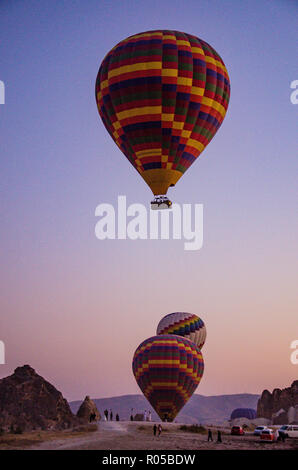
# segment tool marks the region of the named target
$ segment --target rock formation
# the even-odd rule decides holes
[[[28,364],[15,369],[14,374],[0,380],[0,428],[5,430],[14,429],[24,430],[41,429],[64,429],[69,427],[76,423],[76,419],[72,413],[68,403],[57,389],[34,371]]]
[[[257,409],[257,416],[272,420],[273,424],[291,424],[297,420],[298,394],[298,379],[292,383],[291,387],[283,389],[274,389],[271,394],[268,390],[264,390],[258,402]]]
[[[86,396],[85,400],[84,400],[79,409],[77,413],[77,417],[86,422],[90,422],[90,418],[93,418],[92,421],[97,421],[101,419],[101,417],[96,405],[93,400],[91,400],[89,396]]]

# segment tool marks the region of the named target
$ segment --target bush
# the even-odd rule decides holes
[[[182,425],[178,428],[182,431],[190,432],[192,433],[205,434],[207,431],[205,427],[200,425],[194,424],[196,425],[188,425],[190,426],[184,425]]]
[[[16,434],[21,434],[23,433],[23,429],[19,426],[18,426],[14,429],[13,433]]]

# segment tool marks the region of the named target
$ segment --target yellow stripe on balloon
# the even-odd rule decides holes
[[[183,130],[181,134],[181,137],[185,138],[189,138],[191,134],[191,131],[187,130]],[[171,332],[175,331],[175,326],[174,326],[168,329],[170,330],[167,331]],[[180,327],[180,324],[179,325]]]
[[[222,117],[224,117],[226,113],[226,111],[224,107],[221,104],[210,98],[203,96],[202,99],[202,104],[208,106],[217,111],[221,114]]]
[[[191,90],[191,94],[199,96],[203,96],[204,94],[205,89],[204,88],[192,86]]]
[[[183,40],[177,40],[177,45],[181,45],[190,46],[190,45],[189,41]]]
[[[174,120],[174,114],[168,113],[162,113],[162,121],[165,121],[170,122]]]
[[[191,86],[192,84],[192,78],[184,77],[178,77],[177,80],[177,85],[186,86]]]
[[[162,68],[162,76],[175,77],[179,76],[178,75],[178,69],[172,68]]]
[[[109,85],[108,79],[104,80],[100,83],[100,89],[101,91],[108,87]]]
[[[154,387],[166,386],[168,388],[176,388],[177,384],[178,383],[170,382],[156,382],[152,381],[152,385],[154,389]]]
[[[226,73],[227,73],[227,71],[226,69],[221,62],[217,60],[210,56],[205,55],[207,56],[205,56],[205,61],[209,63],[211,63],[217,67],[219,68]]]
[[[108,79],[127,73],[136,72],[134,71],[155,70],[161,70],[162,68],[162,64],[161,60],[156,62],[145,62],[126,65],[113,69],[108,72]]]
[[[172,128],[175,129],[179,130],[183,129],[184,125],[184,122],[180,122],[174,121],[173,124]]]
[[[147,156],[160,155],[162,154],[162,150],[161,148],[157,148],[155,149],[154,148],[150,149],[142,150],[135,152],[137,157],[140,158]]]
[[[157,106],[147,106],[134,108],[117,113],[116,114],[119,121],[129,118],[137,116],[160,114],[161,114],[162,110],[162,109],[161,105]]]
[[[204,52],[202,48],[196,47],[191,47],[191,50],[193,54],[199,54],[204,56]]]
[[[122,42],[128,42],[133,39],[136,39],[149,37],[149,38],[153,36],[162,37],[162,32],[151,32],[147,33],[139,34],[132,36],[131,36],[125,41]]]
[[[176,36],[168,34],[164,34],[166,35],[163,35],[163,39],[172,40],[176,41]]]
[[[180,364],[180,360],[167,360],[163,359],[159,360],[155,359],[156,360],[150,360],[149,359],[148,364],[153,365],[151,364],[158,365],[158,364],[165,365],[163,364],[172,365],[178,365]]]

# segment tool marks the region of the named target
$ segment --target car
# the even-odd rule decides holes
[[[279,436],[281,437],[288,438],[298,438],[298,425],[282,425],[278,430]]]
[[[240,426],[233,426],[231,429],[231,435],[244,435],[244,431],[242,427]]]
[[[277,440],[276,435],[274,431],[275,430],[269,429],[271,428],[267,428],[263,430],[260,435],[261,440],[265,440],[268,441],[273,442]]]
[[[269,428],[266,426],[257,426],[255,429],[253,434],[256,435],[260,436],[263,430],[265,430]]]

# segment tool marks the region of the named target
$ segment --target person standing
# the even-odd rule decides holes
[[[209,429],[208,430],[208,443],[210,440],[213,441],[212,431]]]
[[[221,436],[221,432],[219,429],[217,432],[217,442],[220,442],[221,444],[222,440]]]
[[[157,428],[156,424],[154,424],[153,428],[153,432],[154,436],[156,436]]]
[[[113,421],[113,413],[111,409],[110,412],[110,421]]]
[[[150,423],[152,420],[152,415],[150,410],[149,412],[148,419]]]
[[[144,421],[147,421],[147,412],[145,409],[144,416]]]
[[[160,436],[162,431],[162,427],[160,423],[158,426],[158,438]]]
[[[117,412],[116,417],[116,421],[119,421],[120,417],[119,419],[119,414]]]
[[[106,408],[104,411],[105,420],[108,421],[108,411]]]

